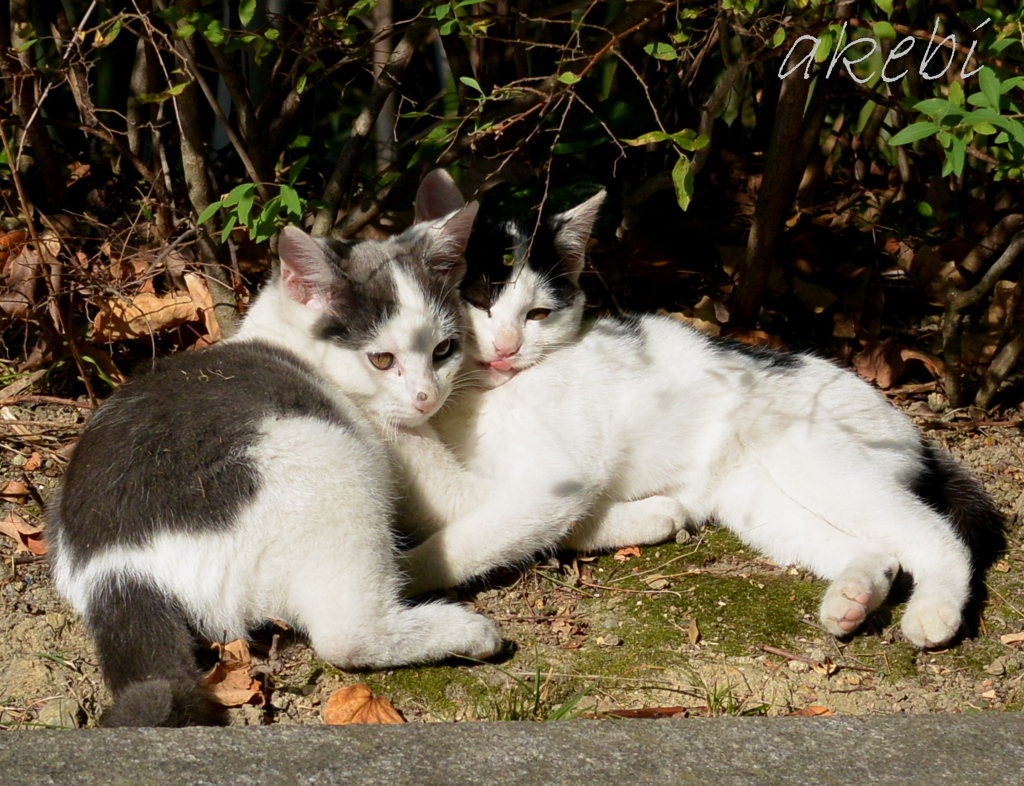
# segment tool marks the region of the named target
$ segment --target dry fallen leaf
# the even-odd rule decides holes
[[[47,554],[48,548],[44,538],[42,529],[33,526],[24,521],[21,517],[14,513],[10,513],[0,521],[0,533],[8,536],[17,541],[16,552],[26,551],[37,556],[41,556]]]
[[[878,342],[871,342],[859,353],[853,359],[853,365],[859,375],[867,381],[876,383],[881,389],[887,389],[893,386],[905,372],[906,365],[900,349],[891,338]]]
[[[196,305],[191,295],[186,293],[173,293],[161,296],[143,292],[131,298],[115,297],[99,303],[99,311],[94,321],[92,340],[99,343],[104,343],[149,336],[160,331],[179,326],[198,317]]]
[[[627,560],[631,557],[637,557],[641,556],[641,551],[639,547],[635,546],[621,548],[614,553],[613,560],[623,562]]]
[[[788,714],[789,717],[821,717],[834,715],[835,714],[823,706],[811,705]]]
[[[252,675],[252,663],[247,642],[243,639],[237,639],[225,644],[214,643],[212,648],[218,651],[220,660],[206,675],[203,682],[216,702],[226,707],[233,707],[248,704],[262,705],[266,702],[260,684]]]
[[[17,504],[24,504],[28,496],[28,489],[23,483],[16,481],[4,481],[0,487],[0,497],[9,502]]]
[[[1020,632],[1016,633],[1006,634],[1000,636],[1000,641],[1005,645],[1007,645],[1024,642],[1024,632]]]
[[[27,472],[31,472],[37,470],[42,464],[42,458],[38,452],[33,452],[22,468]]]
[[[324,709],[324,722],[329,725],[368,724],[400,724],[405,722],[386,697],[374,695],[366,685],[358,683],[337,690],[330,697]]]
[[[689,622],[688,633],[689,643],[695,647],[701,640],[701,634],[695,618],[691,618]]]

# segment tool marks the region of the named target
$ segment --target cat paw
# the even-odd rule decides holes
[[[457,657],[463,657],[478,660],[489,658],[501,652],[504,646],[504,641],[497,627],[491,621],[479,614],[463,611],[463,617],[460,621],[457,634],[458,642],[452,649],[450,655]]]
[[[962,604],[952,599],[946,599],[936,602],[912,597],[907,606],[901,622],[901,629],[908,640],[918,648],[925,649],[943,646],[953,639],[959,630],[962,620]]]
[[[838,637],[849,635],[861,625],[871,610],[877,605],[871,592],[864,588],[851,585],[839,586],[837,581],[827,591],[820,610],[820,621],[829,632]]]

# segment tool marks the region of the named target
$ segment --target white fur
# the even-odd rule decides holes
[[[168,530],[140,546],[113,546],[80,563],[71,563],[69,550],[58,545],[54,576],[59,589],[81,613],[88,613],[96,589],[121,577],[143,579],[178,600],[199,631],[215,639],[243,637],[250,626],[273,616],[304,629],[320,656],[343,667],[385,667],[461,655],[482,659],[500,650],[501,638],[492,623],[456,604],[434,602],[411,607],[400,600],[403,579],[397,567],[392,529],[394,488],[391,458],[378,431],[380,425],[418,424],[449,395],[454,368],[434,375],[430,350],[454,331],[411,279],[398,272],[399,307],[395,316],[376,333],[373,346],[354,350],[314,336],[313,327],[325,307],[315,272],[290,270],[270,283],[251,309],[235,340],[262,339],[294,352],[323,375],[313,380],[347,417],[350,428],[307,417],[269,417],[260,426],[261,438],[248,450],[260,476],[259,490],[227,530],[194,534]],[[400,373],[383,373],[367,362],[366,351],[394,352]],[[95,427],[120,415],[116,404],[100,411]],[[432,399],[427,414],[415,406],[424,392]],[[58,532],[74,524],[64,521]]]
[[[969,554],[945,520],[906,489],[919,464],[919,438],[913,426],[869,386],[825,360],[806,356],[800,369],[770,368],[743,354],[718,352],[706,337],[669,319],[648,316],[636,332],[612,320],[597,320],[578,340],[495,390],[471,392],[433,423],[472,474],[464,475],[436,455],[444,449],[422,434],[399,445],[403,461],[428,482],[417,483],[418,513],[452,521],[401,558],[413,578],[412,592],[454,585],[501,565],[511,564],[560,545],[607,547],[663,539],[676,530],[714,518],[780,564],[800,564],[833,582],[821,609],[822,622],[832,633],[845,634],[885,598],[897,566],[913,574],[916,588],[903,617],[903,630],[912,642],[921,647],[947,642],[958,630],[970,580]],[[438,475],[454,472],[458,479],[438,482]]]

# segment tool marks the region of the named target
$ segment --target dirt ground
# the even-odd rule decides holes
[[[946,713],[1024,709],[1024,634],[1024,591],[1024,553],[1018,521],[1024,516],[1024,435],[1019,424],[970,421],[965,413],[940,421],[919,393],[909,400],[893,399],[982,478],[1010,524],[1010,547],[988,575],[989,599],[977,634],[942,652],[919,652],[902,639],[898,626],[900,605],[882,607],[852,641],[838,642],[818,627],[815,612],[825,584],[795,568],[769,564],[723,531],[711,528],[694,541],[593,558],[560,555],[523,573],[504,575],[459,596],[496,621],[509,641],[508,654],[497,663],[458,663],[366,673],[344,673],[317,659],[301,642],[269,635],[253,645],[254,671],[260,691],[248,704],[227,711],[230,724],[320,724],[328,697],[340,687],[360,682],[389,699],[407,721],[554,719],[578,714],[627,716]],[[93,727],[109,699],[81,621],[52,588],[45,558],[17,550],[13,538],[0,534],[0,648],[0,728]],[[61,473],[68,447],[89,414],[84,407],[21,400],[0,409],[0,461],[5,492],[0,518],[43,527],[41,508]]]

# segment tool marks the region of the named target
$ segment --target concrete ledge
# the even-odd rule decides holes
[[[524,723],[413,724],[401,726],[294,727],[160,730],[27,731],[0,735],[0,784],[8,786],[128,784],[135,786],[154,784],[341,784],[359,786],[410,784],[567,784],[589,786],[640,784],[843,784],[847,786],[900,783],[923,784],[963,783],[1020,784],[1024,759],[1024,715],[1012,713],[970,715],[803,718],[742,718]]]

